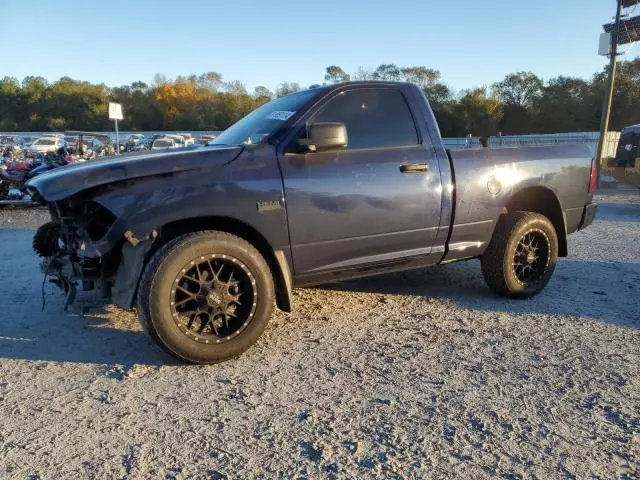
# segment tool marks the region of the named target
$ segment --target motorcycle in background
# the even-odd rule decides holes
[[[54,152],[47,152],[44,156],[40,155],[30,162],[24,161],[15,162],[8,164],[0,165],[0,204],[5,205],[10,205],[29,204],[33,203],[31,196],[26,192],[25,185],[31,179],[43,173],[62,166],[69,164],[69,153],[67,149],[63,147]]]

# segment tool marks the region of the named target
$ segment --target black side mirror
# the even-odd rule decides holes
[[[315,123],[308,126],[307,138],[298,140],[298,144],[303,147],[312,152],[325,150],[345,148],[348,144],[348,139],[346,127],[345,123],[331,122]]]

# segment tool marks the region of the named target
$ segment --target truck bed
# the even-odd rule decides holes
[[[559,201],[567,234],[578,230],[585,205],[591,201],[593,195],[588,193],[593,155],[590,148],[584,144],[566,144],[562,145],[448,150],[448,157],[450,162],[453,197],[452,227],[448,244],[448,252],[444,260],[448,261],[480,255],[487,246],[499,217],[508,201],[519,192],[523,192],[522,197],[526,198],[528,192],[547,190],[555,195]]]

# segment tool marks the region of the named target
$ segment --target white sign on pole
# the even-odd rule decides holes
[[[109,106],[109,118],[115,120],[123,120],[123,117],[121,104],[115,103],[111,103],[110,101]]]
[[[119,137],[118,130],[118,120],[123,120],[123,117],[121,104],[109,102],[109,118],[115,120],[116,148],[116,154],[120,153]]]
[[[609,33],[601,33],[599,41],[599,48],[598,53],[599,55],[606,56],[611,54],[612,40],[612,35]]]

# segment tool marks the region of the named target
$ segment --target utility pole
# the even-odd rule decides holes
[[[121,152],[120,153],[119,141],[118,122],[117,118],[116,120],[115,118],[115,126],[116,144],[116,153],[118,156]]]
[[[597,155],[597,160],[598,172],[600,169],[606,143],[606,138],[609,126],[611,109],[614,92],[616,73],[618,49],[618,40],[620,28],[621,15],[624,7],[625,0],[616,0],[617,7],[615,23],[615,27],[612,33],[611,44],[608,89],[604,101]]]

